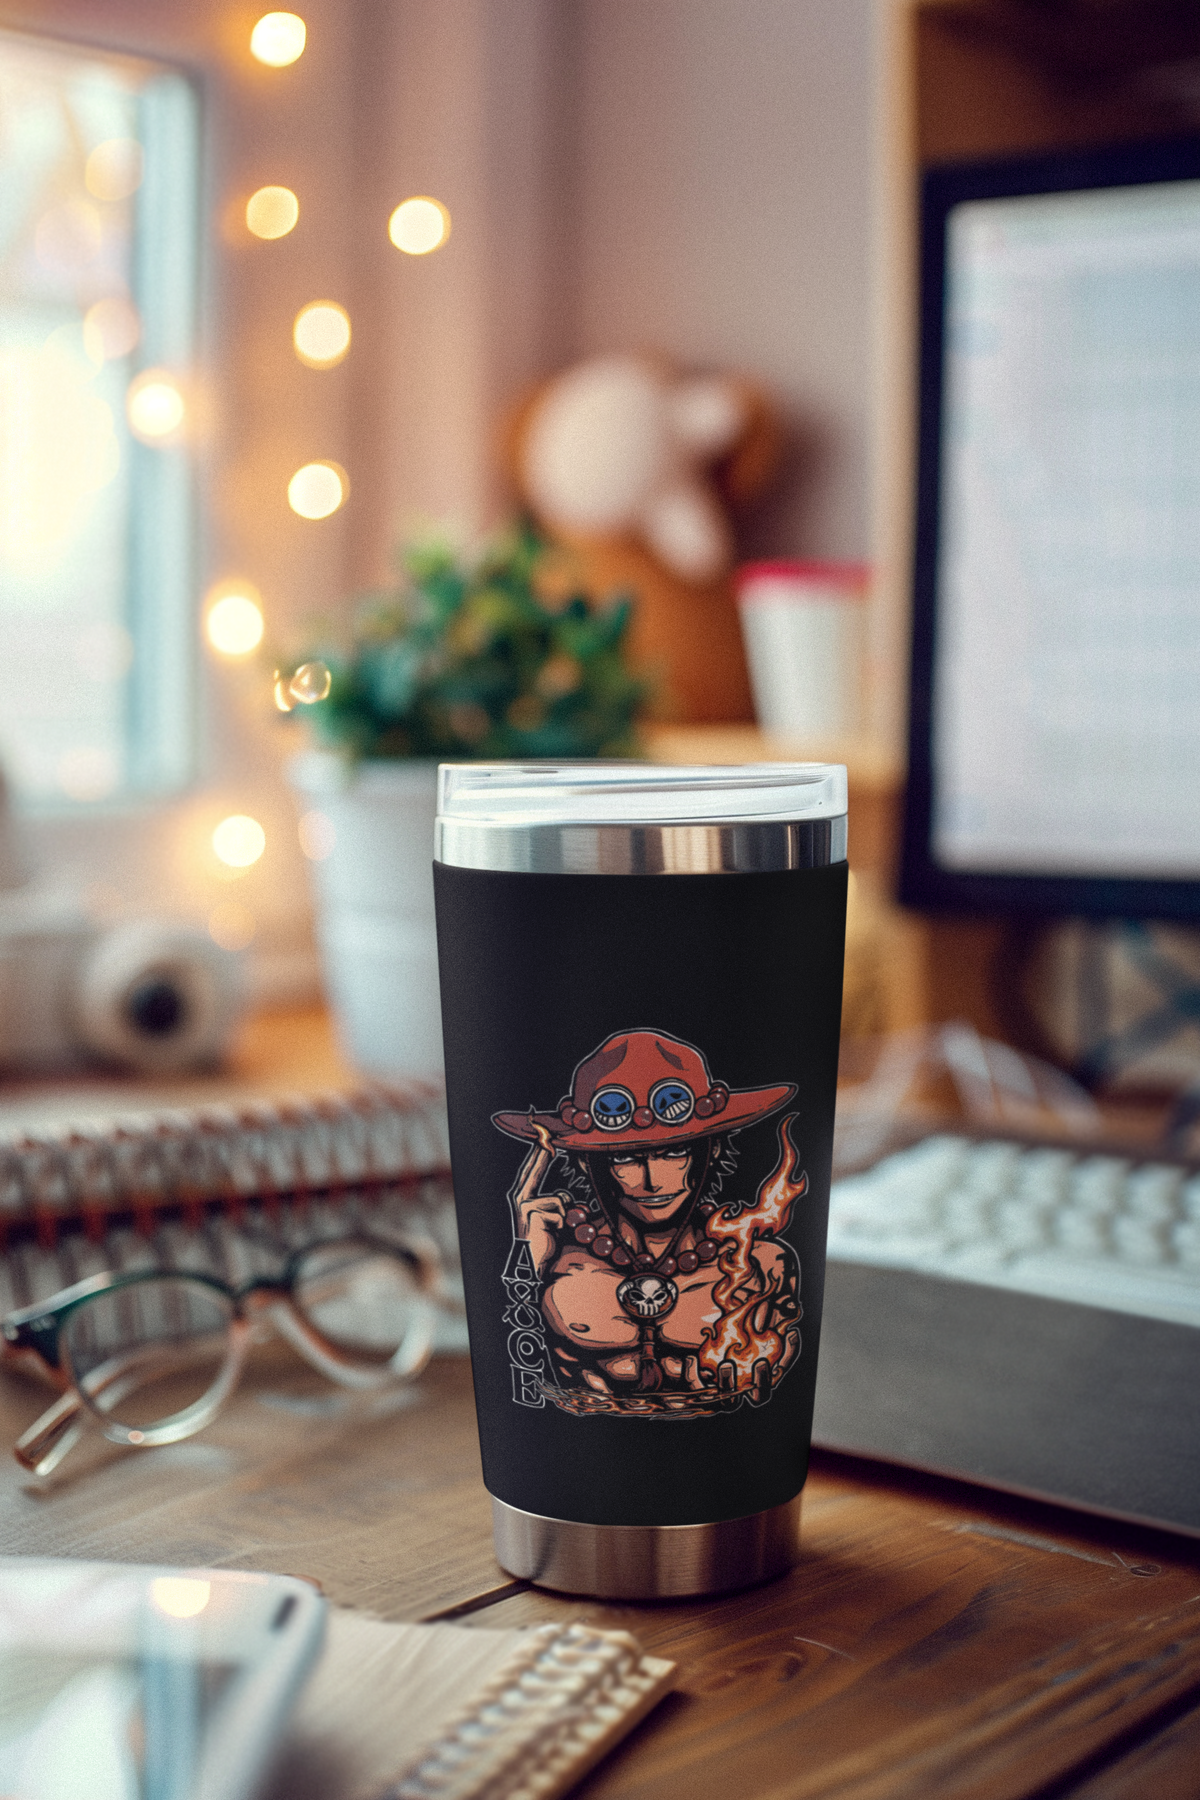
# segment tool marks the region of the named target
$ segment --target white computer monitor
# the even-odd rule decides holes
[[[930,170],[923,191],[920,424],[908,793],[901,890],[907,901],[929,908],[1130,916],[1200,916],[1200,139]]]

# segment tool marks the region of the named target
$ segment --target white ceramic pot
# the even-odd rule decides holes
[[[302,805],[302,839],[310,855],[319,941],[326,987],[345,1050],[355,1064],[368,1073],[443,1079],[443,1061],[432,877],[433,838],[436,807],[436,763],[419,761],[367,763],[348,774],[340,758],[318,752],[293,759],[287,773]]]

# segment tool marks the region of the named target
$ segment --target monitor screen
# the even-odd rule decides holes
[[[911,773],[903,878],[905,899],[967,909],[1189,916],[1200,912],[1200,141],[930,172],[924,192],[921,424],[911,721]]]

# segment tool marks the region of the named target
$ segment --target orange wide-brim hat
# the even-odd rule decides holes
[[[703,1137],[743,1129],[758,1122],[790,1101],[798,1091],[794,1083],[740,1091],[712,1081],[705,1057],[692,1046],[661,1032],[638,1030],[614,1034],[576,1068],[570,1090],[556,1112],[497,1112],[492,1120],[503,1132],[525,1141],[538,1141],[538,1127],[545,1128],[555,1149],[603,1153],[666,1149]]]

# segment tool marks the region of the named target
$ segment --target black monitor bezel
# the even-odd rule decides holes
[[[945,869],[932,856],[933,752],[933,680],[936,648],[946,223],[952,207],[967,201],[1200,179],[1200,136],[1070,151],[1043,156],[931,167],[923,175],[920,248],[920,327],[917,468],[909,702],[908,774],[903,821],[899,893],[902,902],[925,911],[993,915],[1019,913],[1049,916],[1200,918],[1200,880],[970,872]]]

